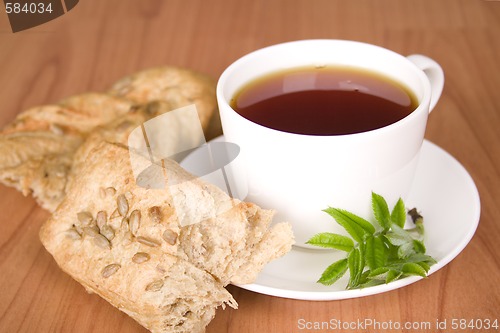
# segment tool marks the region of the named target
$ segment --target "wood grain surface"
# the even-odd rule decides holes
[[[500,1],[470,0],[251,0],[198,0],[81,0],[75,8],[60,18],[24,32],[12,33],[2,6],[0,16],[0,127],[12,121],[16,114],[30,107],[53,102],[73,94],[89,91],[102,91],[122,76],[144,68],[161,65],[178,65],[201,71],[217,78],[230,63],[246,53],[271,44],[298,39],[319,38],[349,39],[373,43],[403,54],[421,53],[431,57],[441,64],[446,76],[446,84],[440,101],[430,117],[426,137],[446,150],[459,160],[472,176],[479,190],[482,207],[479,227],[473,239],[461,254],[448,265],[426,279],[401,289],[363,298],[325,302],[300,301],[266,296],[230,286],[230,291],[239,304],[239,310],[220,309],[206,332],[215,333],[276,332],[280,333],[307,332],[298,328],[298,320],[325,321],[336,318],[347,322],[368,319],[389,322],[435,322],[439,320],[490,318],[500,320],[500,129]],[[0,186],[0,332],[83,332],[108,333],[147,332],[142,327],[95,295],[87,294],[82,287],[59,269],[38,239],[38,230],[49,214],[38,206],[32,198],[23,196],[12,188]],[[405,329],[388,330],[368,328],[347,330],[341,332],[413,332]],[[494,332],[499,330],[465,329],[458,332]],[[452,332],[434,328],[420,332]]]

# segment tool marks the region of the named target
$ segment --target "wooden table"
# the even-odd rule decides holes
[[[336,318],[346,322],[369,319],[385,322],[432,322],[456,319],[500,319],[500,259],[498,246],[500,232],[500,1],[470,0],[430,0],[408,1],[386,0],[247,0],[241,1],[219,0],[204,1],[188,0],[82,0],[75,8],[62,17],[36,28],[14,34],[10,30],[6,14],[0,12],[0,127],[9,122],[21,111],[29,107],[53,102],[70,95],[87,91],[102,91],[121,76],[148,67],[167,64],[188,67],[218,77],[231,62],[254,49],[284,41],[312,38],[352,39],[380,45],[402,54],[423,53],[442,64],[446,77],[444,92],[429,121],[426,138],[444,148],[462,163],[474,179],[481,195],[482,212],[479,227],[471,242],[457,258],[427,279],[400,289],[377,295],[339,301],[319,302],[292,300],[262,295],[230,286],[230,290],[239,304],[239,310],[220,309],[206,331],[215,333],[234,332],[302,332],[297,320],[324,321]],[[137,323],[96,296],[87,294],[82,287],[59,269],[38,239],[38,230],[49,214],[27,198],[10,188],[0,186],[0,332],[146,332]],[[410,332],[414,330],[374,330],[349,329],[341,332]],[[457,332],[495,332],[470,329]],[[445,332],[434,327],[428,332]]]

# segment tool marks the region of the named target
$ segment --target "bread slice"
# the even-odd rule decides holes
[[[215,82],[206,76],[185,69],[173,67],[161,67],[140,72],[120,80],[115,84],[109,93],[88,93],[72,96],[55,104],[31,108],[19,114],[13,122],[5,127],[0,133],[0,183],[14,187],[26,195],[32,195],[43,208],[53,212],[65,196],[67,183],[70,177],[75,153],[90,134],[98,130],[99,134],[92,137],[96,144],[98,139],[107,137],[114,142],[126,143],[128,132],[138,125],[140,117],[143,122],[160,114],[186,105],[195,104],[205,133],[212,137],[221,133],[216,114]],[[85,157],[86,153],[78,154]]]
[[[67,98],[59,104],[36,107],[19,114],[15,120],[0,132],[0,153],[3,157],[0,161],[0,181],[6,185],[14,187],[26,195],[32,194],[43,208],[53,212],[64,196],[66,184],[71,168],[73,154],[84,141],[87,134],[97,126],[105,124],[127,112],[132,105],[130,101],[117,97],[96,93],[88,93]]]
[[[231,198],[221,190],[190,175],[174,161],[164,160],[163,167],[167,187],[160,189],[137,186],[130,163],[132,152],[122,145],[102,142],[88,152],[77,177],[68,185],[68,194],[49,220],[41,228],[40,237],[45,247],[54,257],[59,266],[88,289],[98,294],[153,332],[202,332],[215,313],[217,307],[227,305],[237,307],[236,302],[224,288],[227,283],[240,281],[249,282],[268,261],[288,251],[294,241],[289,224],[279,224],[268,230],[272,212],[261,209],[254,204],[241,202]],[[151,162],[143,158],[144,166]],[[191,223],[184,223],[187,217]]]

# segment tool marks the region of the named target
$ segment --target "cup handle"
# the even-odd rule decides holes
[[[431,86],[431,98],[430,102],[429,113],[433,110],[435,106],[439,99],[443,89],[444,83],[444,73],[441,67],[437,62],[430,58],[423,55],[416,54],[407,56],[407,58],[423,71],[428,78]]]

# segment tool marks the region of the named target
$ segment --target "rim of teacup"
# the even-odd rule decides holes
[[[280,135],[298,138],[308,138],[312,140],[316,140],[328,138],[343,138],[364,137],[373,135],[396,128],[410,122],[424,112],[428,114],[431,96],[431,87],[428,79],[424,72],[405,56],[386,48],[373,44],[353,40],[333,39],[301,39],[267,46],[253,51],[242,56],[229,65],[223,72],[218,80],[216,88],[216,96],[219,104],[224,104],[227,109],[231,110],[233,115],[248,123],[261,129],[273,132],[280,133]],[[382,127],[362,132],[345,134],[331,135],[316,135],[287,132],[267,127],[252,121],[242,116],[230,106],[230,97],[226,95],[224,90],[226,82],[233,72],[250,61],[255,57],[263,54],[277,48],[288,47],[294,44],[304,44],[304,46],[315,43],[334,43],[348,45],[355,45],[373,49],[387,53],[390,57],[394,57],[407,64],[418,78],[422,87],[422,93],[420,97],[416,94],[418,99],[418,107],[408,115],[398,121]],[[226,112],[223,108],[219,107],[219,112]],[[411,87],[407,87],[411,90],[415,92]]]

